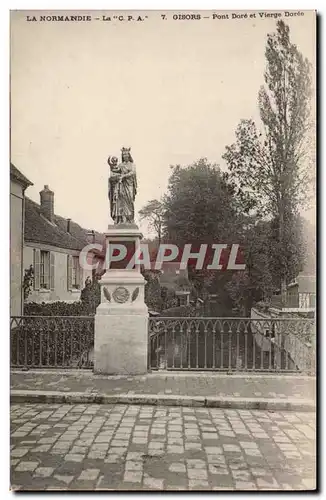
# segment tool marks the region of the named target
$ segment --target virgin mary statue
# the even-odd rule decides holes
[[[134,202],[137,191],[137,182],[135,165],[130,152],[130,148],[123,148],[121,149],[122,160],[119,165],[116,157],[109,157],[108,162],[110,166],[109,189],[110,214],[115,224],[126,223],[134,223]]]

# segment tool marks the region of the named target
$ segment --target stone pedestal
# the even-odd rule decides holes
[[[114,262],[114,269],[107,269],[100,282],[101,290],[101,303],[96,310],[95,323],[94,368],[94,373],[113,374],[142,374],[147,373],[148,333],[148,310],[144,300],[144,292],[145,280],[136,264],[133,269],[126,269],[126,262]],[[119,224],[110,227],[106,235],[107,246],[113,243],[124,244],[129,248],[136,250],[139,246],[142,235],[136,225]]]

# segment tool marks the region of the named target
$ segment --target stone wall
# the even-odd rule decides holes
[[[289,318],[295,320],[306,319],[304,315],[295,312],[291,313],[272,308],[267,312],[263,313],[252,307],[251,314],[251,319],[262,320],[261,323],[256,323],[253,327],[255,331],[255,340],[257,345],[265,351],[269,351],[272,343],[277,354],[274,362],[276,368],[280,366],[280,357],[282,351],[286,351],[293,362],[298,369],[304,372],[315,372],[315,335],[313,330],[307,323],[293,322],[287,321],[274,323],[275,327],[270,337],[270,333],[272,326],[270,320],[275,319]]]

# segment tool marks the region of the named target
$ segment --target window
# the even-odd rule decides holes
[[[47,289],[51,288],[50,287],[50,252],[46,251],[41,251],[40,254],[40,288]]]
[[[80,275],[79,268],[79,257],[77,256],[73,256],[72,276],[72,288],[78,288],[80,287],[80,283],[79,276]]]
[[[82,276],[81,275],[82,271],[79,262],[79,256],[74,256],[68,255],[67,258],[68,267],[67,278],[68,290],[79,289],[80,289],[81,281]]]
[[[38,249],[34,249],[34,289],[37,290],[43,289],[48,290],[54,290],[54,282],[55,260],[55,256],[53,252]]]

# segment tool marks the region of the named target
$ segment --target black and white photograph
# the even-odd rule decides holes
[[[317,313],[316,272],[317,195],[316,166],[317,13],[313,10],[10,10],[10,337],[10,491],[211,492],[317,491],[318,487],[316,453],[316,317]]]

